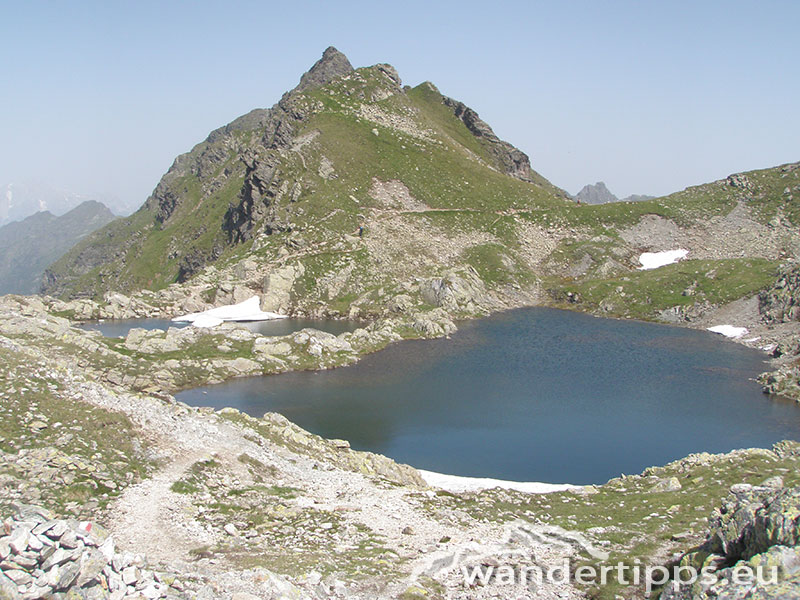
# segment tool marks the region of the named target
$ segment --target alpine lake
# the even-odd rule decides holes
[[[583,314],[546,308],[525,308],[459,324],[459,330],[448,339],[404,341],[367,356],[353,366],[324,371],[308,371],[242,379],[181,392],[176,399],[194,406],[233,407],[254,416],[276,411],[311,432],[330,438],[346,438],[354,449],[380,453],[422,469],[457,475],[555,483],[589,484],[663,464],[697,452],[726,452],[736,448],[767,447],[783,439],[800,439],[800,404],[764,395],[754,378],[767,368],[765,354],[708,332],[642,322],[598,318]],[[338,335],[359,325],[348,321],[285,320],[246,324],[263,335],[284,335],[309,326]],[[130,327],[165,328],[173,324],[168,321],[148,320],[92,324],[106,335],[124,335]]]

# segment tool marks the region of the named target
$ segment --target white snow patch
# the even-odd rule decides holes
[[[527,493],[548,493],[582,487],[569,484],[552,484],[536,482],[521,482],[484,478],[467,477],[444,474],[417,469],[417,470],[428,485],[455,493],[495,488],[509,489]]]
[[[710,327],[706,330],[716,333],[720,334],[726,337],[733,338],[738,338],[748,333],[748,329],[744,327],[737,327],[730,325],[719,325],[717,326]]]
[[[759,336],[758,336],[744,340],[745,343],[753,343],[758,341],[762,338]]]
[[[679,249],[675,250],[652,253],[648,252],[642,253],[639,258],[641,266],[638,270],[647,270],[657,268],[677,262],[687,256],[689,251],[684,249]]]
[[[226,321],[261,321],[287,318],[286,316],[271,312],[265,312],[260,310],[260,300],[258,296],[254,296],[249,299],[238,304],[219,307],[202,312],[173,318],[172,322],[188,322],[198,327],[214,327]]]
[[[191,322],[193,326],[201,328],[212,328],[217,326],[225,322],[221,319],[207,315],[200,314]]]

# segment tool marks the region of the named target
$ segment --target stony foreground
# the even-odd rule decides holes
[[[117,553],[114,541],[104,529],[90,522],[54,519],[53,513],[41,507],[21,505],[14,517],[4,519],[2,532],[7,535],[0,538],[0,597],[10,600],[33,600],[39,598],[110,598],[114,600],[139,597],[153,600],[161,598],[188,598],[182,591],[185,587],[176,577],[148,570],[144,557],[129,552]]]
[[[94,349],[95,336],[69,327],[54,337],[52,328],[63,328],[62,320],[14,302],[16,307],[0,321],[0,357],[5,365],[0,386],[4,414],[0,426],[0,508],[10,517],[18,504],[42,503],[58,515],[103,524],[122,551],[146,556],[157,571],[176,575],[191,598],[227,598],[246,593],[262,598],[397,597],[411,589],[438,591],[450,597],[490,597],[490,592],[466,590],[458,571],[464,562],[510,544],[543,562],[556,561],[574,552],[571,547],[553,547],[531,536],[512,541],[512,525],[443,506],[414,470],[380,456],[352,451],[344,441],[327,441],[307,433],[276,414],[258,420],[228,409],[218,413],[184,406],[165,394],[134,393],[122,383],[99,382],[83,363],[99,356],[74,352],[83,344]],[[577,590],[541,590],[538,597],[578,597]]]
[[[428,488],[415,470],[380,456],[353,451],[345,441],[320,439],[273,413],[257,419],[229,409],[216,412],[184,405],[157,388],[135,391],[125,374],[148,371],[160,354],[141,351],[144,344],[164,344],[169,339],[143,336],[126,352],[50,313],[40,300],[5,297],[0,303],[0,514],[5,519],[0,561],[6,597],[183,597],[203,599],[302,598],[415,599],[641,597],[641,586],[587,583],[468,578],[464,575],[505,567],[516,573],[564,565],[597,567],[622,561],[659,565],[678,563],[686,552],[707,542],[708,520],[731,492],[758,488],[779,476],[785,488],[800,485],[800,448],[787,442],[771,450],[742,450],[719,456],[702,454],[599,485],[539,496],[501,490],[459,495]],[[785,572],[790,574],[791,553],[795,545],[785,536],[760,545],[759,554],[786,557]],[[796,505],[781,504],[782,530],[797,532]],[[708,554],[720,569],[741,556],[714,548]],[[682,590],[680,598],[706,598],[708,590]],[[224,331],[212,347],[226,345]],[[197,346],[188,345],[180,351],[191,355]]]

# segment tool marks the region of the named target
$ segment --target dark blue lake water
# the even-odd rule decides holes
[[[253,331],[268,336],[277,336],[286,335],[302,329],[311,327],[337,335],[363,327],[364,323],[342,320],[298,319],[291,318],[266,321],[238,323]],[[132,328],[141,328],[149,330],[156,329],[166,330],[170,327],[186,327],[188,323],[173,322],[168,319],[129,319],[82,323],[80,326],[85,329],[98,330],[106,337],[125,337]]]
[[[782,439],[800,439],[800,405],[765,396],[751,379],[767,368],[762,354],[707,332],[636,322],[603,319],[554,309],[535,308],[512,311],[463,324],[451,339],[401,342],[367,357],[354,366],[321,372],[302,372],[239,380],[177,394],[179,399],[193,405],[237,408],[255,416],[274,410],[315,434],[349,440],[354,448],[378,452],[420,468],[452,474],[559,483],[601,483],[622,473],[637,473],[649,466],[662,464],[698,451],[721,452],[743,447],[767,447]]]

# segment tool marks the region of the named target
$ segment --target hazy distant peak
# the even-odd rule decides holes
[[[582,188],[575,197],[578,200],[582,203],[589,204],[601,204],[611,202],[615,202],[619,200],[614,194],[609,191],[604,182],[600,181],[592,185],[587,185]]]
[[[604,182],[599,181],[594,184],[585,186],[573,197],[581,203],[590,204],[602,204],[612,202],[620,202],[643,201],[655,198],[654,196],[642,195],[632,195],[622,199],[618,198],[609,190]]]
[[[635,194],[624,198],[620,200],[624,202],[629,202],[642,201],[651,200],[656,198],[656,196]]]
[[[115,219],[111,211],[102,203],[92,200],[86,200],[59,217],[48,211],[41,211],[0,227],[0,295],[10,293],[32,294],[38,291],[43,273],[46,267],[56,260],[77,242],[89,234]]]

